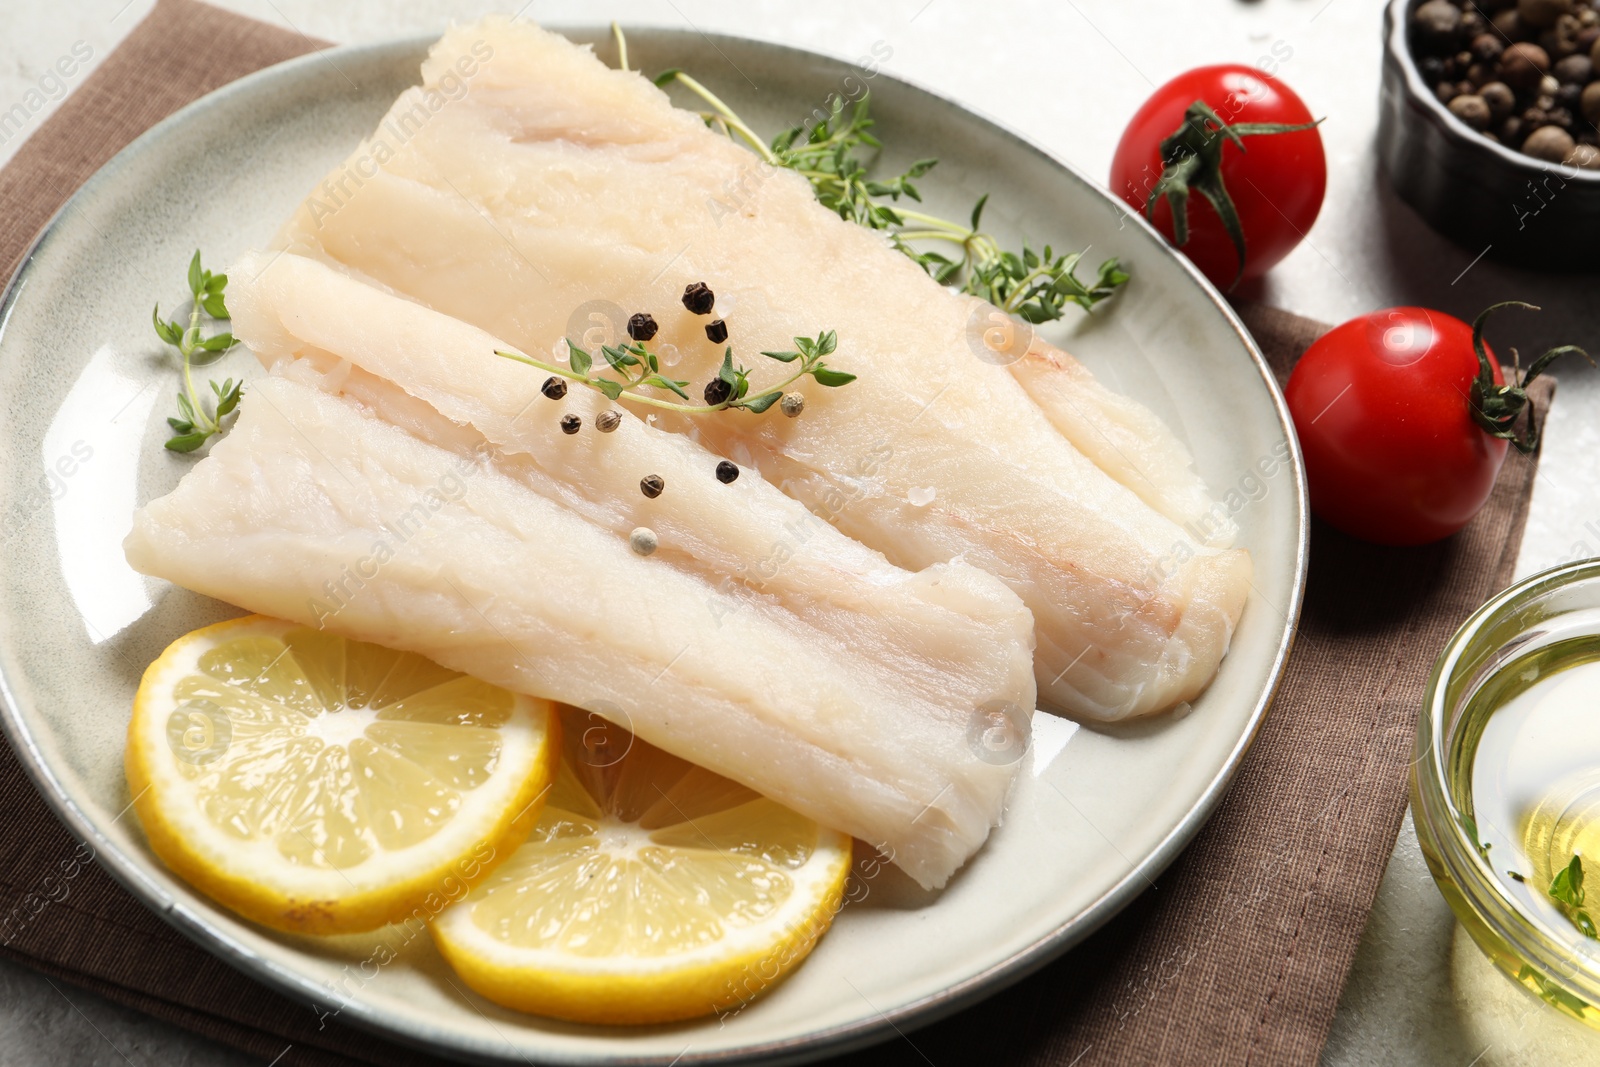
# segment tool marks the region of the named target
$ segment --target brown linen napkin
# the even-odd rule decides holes
[[[836,1062],[843,1065],[1014,1063],[1053,1067],[1096,1064],[1315,1063],[1404,809],[1409,749],[1423,682],[1437,650],[1468,613],[1510,580],[1531,492],[1535,462],[1512,452],[1488,506],[1465,532],[1443,544],[1399,551],[1360,544],[1320,526],[1314,532],[1310,585],[1293,657],[1276,702],[1223,804],[1187,851],[1138,900],[1078,949],[1024,981],[961,1014]],[[53,816],[6,745],[0,749],[0,955],[286,1067],[435,1064],[434,1058],[367,1035],[257,984],[189,942],[106,876]],[[321,43],[185,0],[164,0],[0,172],[0,264],[15,265],[33,235],[73,189],[127,142],[169,112],[232,79],[317,46]],[[1280,376],[1325,327],[1281,311],[1253,307],[1245,317]],[[1547,405],[1550,387],[1541,381],[1535,399]]]

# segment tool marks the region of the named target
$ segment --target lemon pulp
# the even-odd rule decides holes
[[[608,725],[567,721],[565,753],[548,801],[528,841],[460,904],[448,910],[433,930],[441,949],[471,986],[495,1001],[523,1010],[582,1021],[618,1023],[657,1022],[711,1013],[754,997],[799,963],[827,928],[839,906],[850,862],[850,840],[738,784],[687,763]],[[605,744],[593,744],[595,732],[609,732]]]
[[[158,854],[174,869],[220,902],[269,925],[314,933],[371,928],[413,911],[414,903],[450,878],[473,883],[510,852],[532,821],[554,765],[553,707],[446,669],[418,655],[398,652],[258,616],[200,630],[175,642],[147,672],[135,704],[126,766],[136,808]]]

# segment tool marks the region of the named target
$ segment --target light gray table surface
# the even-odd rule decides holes
[[[1123,124],[1154,87],[1184,69],[1211,62],[1281,58],[1280,73],[1321,116],[1330,172],[1326,205],[1307,240],[1250,295],[1330,323],[1385,306],[1419,303],[1468,318],[1496,299],[1532,299],[1547,311],[1514,323],[1524,352],[1567,341],[1600,350],[1594,283],[1507,269],[1437,237],[1389,192],[1375,158],[1381,0],[1019,0],[892,0],[870,5],[831,0],[614,0],[604,5],[565,0],[531,0],[524,15],[551,24],[604,21],[694,28],[775,40],[852,59],[880,40],[894,48],[887,67],[998,118],[1095,176],[1104,176]],[[1462,935],[1426,873],[1408,817],[1398,840],[1323,1056],[1326,1067],[1387,1064],[1496,1065],[1600,1063],[1600,1037],[1536,1003],[1500,977]],[[251,1059],[16,966],[0,963],[0,1067],[69,1064],[245,1065]],[[1600,503],[1600,375],[1571,364],[1564,366],[1518,572],[1527,573],[1578,555],[1599,555]],[[154,0],[0,0],[0,112],[26,97],[57,58],[82,41],[98,64],[148,11]],[[449,22],[521,5],[490,0],[364,0],[360,5],[319,0],[218,0],[221,6],[316,37],[353,43],[440,29]],[[0,147],[2,165],[56,104],[52,99]]]

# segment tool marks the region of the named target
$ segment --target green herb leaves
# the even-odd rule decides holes
[[[830,116],[807,131],[802,125],[780,132],[771,142],[770,151],[778,164],[798,172],[808,179],[819,202],[845,219],[872,229],[889,229],[905,225],[903,216],[880,200],[898,201],[902,196],[920,203],[921,197],[912,180],[923,177],[938,163],[934,158],[915,161],[904,173],[886,181],[868,179],[868,163],[852,154],[862,145],[881,151],[882,143],[868,131],[876,124],[870,117],[867,97],[862,97],[846,119],[843,99],[835,97]]]
[[[1568,866],[1557,872],[1548,889],[1548,895],[1559,907],[1576,928],[1588,938],[1600,940],[1600,931],[1589,914],[1583,907],[1585,901],[1584,874],[1581,856],[1574,854]]]
[[[625,398],[652,406],[685,413],[705,413],[736,408],[758,414],[766,411],[782,398],[786,388],[802,377],[811,376],[819,385],[836,388],[857,380],[855,375],[827,367],[823,359],[837,350],[837,337],[834,331],[820,332],[816,338],[794,337],[795,350],[761,354],[778,362],[799,365],[788,377],[751,395],[751,370],[735,364],[732,346],[727,346],[716,378],[705,387],[705,404],[677,403],[639,390],[660,389],[688,402],[690,382],[671,378],[661,373],[659,358],[641,342],[601,347],[601,355],[616,377],[593,373],[594,356],[567,338],[569,352],[568,367],[547,363],[516,352],[497,350],[495,354],[595,388],[612,400]]]
[[[870,96],[862,96],[846,118],[844,100],[835,97],[829,117],[811,128],[795,127],[778,134],[770,146],[775,163],[795,170],[808,179],[819,202],[850,222],[887,232],[893,245],[916,262],[937,281],[990,301],[1001,309],[1036,324],[1061,318],[1068,303],[1089,310],[1112,294],[1130,278],[1115,258],[1102,262],[1094,282],[1086,285],[1074,273],[1083,253],[1055,256],[1050,245],[1038,254],[1026,240],[1020,254],[1002,250],[995,239],[979,227],[988,199],[987,193],[975,203],[966,226],[897,204],[903,198],[921,203],[921,194],[913,182],[934,168],[936,159],[920,159],[891,180],[868,179],[869,164],[852,153],[862,146],[878,151],[883,144],[871,133]],[[930,241],[958,246],[959,257],[921,247]]]
[[[1070,303],[1087,310],[1108,297],[1130,279],[1115,258],[1102,262],[1093,282],[1086,285],[1074,273],[1083,253],[1074,253],[1053,257],[1053,250],[1047,244],[1039,255],[1025,245],[1020,260],[1014,253],[1006,252],[972,267],[964,289],[1036,325],[1061,318],[1066,305]]]
[[[796,350],[779,352],[763,351],[762,355],[787,363],[803,359],[801,374],[810,374],[818,384],[828,387],[840,387],[856,380],[855,375],[828,368],[821,360],[836,351],[837,341],[835,330],[818,334],[814,340],[802,337],[795,337]]]
[[[988,194],[978,199],[965,226],[903,205],[902,199],[918,203],[923,199],[915,183],[935,167],[937,159],[918,159],[897,176],[886,180],[868,177],[883,143],[871,132],[870,94],[864,95],[847,113],[844,98],[834,95],[827,117],[813,125],[791,127],[764,144],[736,113],[696,80],[676,68],[656,77],[658,87],[678,82],[704,100],[711,110],[700,113],[707,124],[745,141],[770,165],[787,168],[807,178],[818,201],[848,221],[886,233],[892,245],[919,264],[935,281],[989,301],[1004,311],[1036,324],[1060,319],[1069,303],[1087,311],[1115,293],[1130,277],[1113,257],[1102,262],[1093,281],[1087,284],[1074,275],[1083,253],[1056,255],[1047,244],[1041,254],[1025,239],[1021,253],[1003,251],[994,237],[979,228]],[[940,252],[926,247],[929,243],[956,248]],[[864,159],[856,153],[863,147],[872,153]]]
[[[209,383],[213,394],[209,407],[195,389],[192,370],[198,356],[203,354],[220,355],[237,343],[231,333],[224,331],[209,337],[201,336],[202,314],[221,321],[229,318],[224,296],[228,280],[226,274],[215,274],[203,268],[198,249],[190,261],[187,278],[192,300],[192,308],[188,325],[183,327],[177,320],[162,320],[158,303],[151,314],[155,332],[162,342],[177,348],[182,359],[183,389],[177,396],[178,416],[166,419],[174,434],[165,444],[166,449],[178,452],[193,452],[213,436],[223,432],[222,421],[238,407],[242,394],[243,383],[230,378],[219,384],[213,380]]]

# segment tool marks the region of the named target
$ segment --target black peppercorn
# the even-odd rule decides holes
[[[732,386],[720,378],[716,378],[706,384],[703,395],[706,404],[712,406],[720,405],[729,399],[732,393]]]
[[[1550,64],[1548,55],[1543,48],[1531,43],[1517,43],[1505,48],[1498,65],[1499,79],[1517,91],[1530,93],[1537,90]]]
[[[595,425],[597,430],[603,433],[612,433],[620,424],[622,418],[616,410],[606,410],[596,416]]]
[[[1465,94],[1454,97],[1448,105],[1450,112],[1473,130],[1481,131],[1487,129],[1491,121],[1491,110],[1482,97],[1472,94]]]
[[[1515,95],[1505,83],[1491,82],[1482,87],[1479,94],[1489,107],[1494,121],[1501,122],[1511,114],[1515,107]]]
[[[1524,133],[1524,125],[1521,118],[1517,116],[1511,116],[1504,120],[1500,127],[1498,132],[1502,142],[1514,146],[1519,143]]]
[[[1600,81],[1584,87],[1580,100],[1580,106],[1587,120],[1592,124],[1600,125]]]
[[[1572,0],[1518,0],[1515,6],[1523,19],[1531,25],[1541,28],[1553,25],[1559,18],[1572,10]]]
[[[627,332],[634,341],[642,342],[651,340],[657,334],[658,326],[652,316],[647,313],[636,313],[629,318],[627,325]]]
[[[1508,40],[1514,42],[1525,40],[1531,32],[1531,28],[1523,24],[1515,6],[1495,13],[1490,20],[1493,30]]]
[[[582,422],[581,417],[574,413],[569,413],[561,417],[559,424],[562,431],[568,435],[573,435],[578,433],[581,428]]]
[[[1588,55],[1575,54],[1564,57],[1555,63],[1552,74],[1563,84],[1581,87],[1592,79],[1594,71],[1592,62]]]
[[[645,497],[653,499],[661,496],[665,486],[664,480],[660,475],[650,474],[641,479],[640,486],[641,491]]]
[[[707,324],[705,331],[708,338],[712,343],[720,344],[726,341],[728,336],[728,330],[725,321],[719,318]]]
[[[737,465],[727,460],[721,460],[716,466],[716,477],[722,484],[729,484],[736,480],[739,476],[740,471]]]
[[[1578,85],[1562,85],[1555,95],[1555,103],[1561,108],[1570,112],[1575,111],[1580,107],[1582,88]]]
[[[1560,16],[1555,25],[1539,34],[1539,42],[1553,58],[1558,59],[1575,53],[1578,49],[1578,40],[1583,28],[1576,16],[1567,14]]]
[[[1414,32],[1419,43],[1437,50],[1450,47],[1454,42],[1460,28],[1461,10],[1448,0],[1429,0],[1417,8],[1412,17]]]
[[[1577,142],[1565,131],[1554,125],[1542,127],[1530,134],[1521,148],[1526,154],[1549,162],[1563,163],[1574,149]]]
[[[551,376],[541,385],[541,391],[544,396],[553,400],[559,400],[565,396],[567,391],[567,384],[561,377]]]
[[[682,299],[685,308],[695,315],[709,315],[714,307],[715,297],[711,289],[703,282],[695,282],[686,287]]]
[[[1427,83],[1432,85],[1443,79],[1445,71],[1444,61],[1435,56],[1428,56],[1418,60],[1418,68]]]

